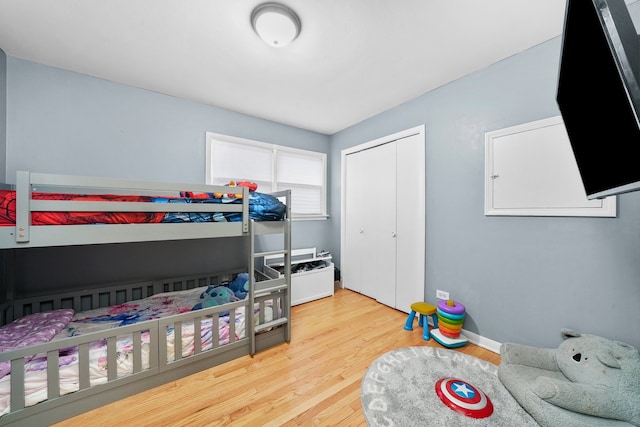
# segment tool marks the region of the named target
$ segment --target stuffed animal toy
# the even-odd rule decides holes
[[[541,426],[640,426],[640,351],[627,344],[592,335],[580,334],[568,329],[562,329],[563,341],[557,349],[538,348],[510,343],[501,345],[501,363],[498,370],[500,380],[524,409],[531,414]]]
[[[229,288],[225,286],[216,286],[210,285],[200,296],[202,302],[197,303],[191,310],[196,310],[224,304],[235,301],[239,300]]]
[[[248,187],[250,192],[254,192],[257,190],[258,186],[256,183],[248,181],[231,181],[225,186],[232,187]],[[242,193],[233,194],[235,193],[229,193],[226,195],[230,198],[242,198]],[[221,193],[214,193],[214,198],[222,198],[224,195]]]
[[[234,294],[239,300],[245,299],[249,289],[249,277],[248,273],[240,273],[235,277],[233,281],[228,284],[227,286]]]

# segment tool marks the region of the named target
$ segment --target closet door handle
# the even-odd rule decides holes
[[[395,233],[397,232],[392,232],[391,235],[394,239],[395,238],[397,234]]]

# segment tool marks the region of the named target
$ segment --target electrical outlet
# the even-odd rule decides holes
[[[436,291],[436,296],[438,299],[445,300],[449,300],[449,292],[439,290]]]

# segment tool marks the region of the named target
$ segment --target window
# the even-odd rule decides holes
[[[292,200],[291,210],[293,219],[327,219],[326,202],[326,154],[228,136],[207,132],[206,137],[206,184],[226,184],[231,181],[242,180],[252,181],[258,184],[258,191],[266,193],[290,189]]]

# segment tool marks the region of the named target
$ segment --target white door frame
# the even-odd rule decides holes
[[[421,125],[416,127],[408,129],[386,136],[361,144],[341,150],[341,220],[340,224],[341,240],[340,244],[341,250],[341,269],[344,271],[349,268],[345,261],[346,229],[344,220],[346,215],[346,192],[343,190],[346,189],[346,156],[350,154],[414,135],[421,135],[423,141],[425,140],[425,125]],[[424,149],[425,145],[423,142],[420,155],[422,160],[423,166],[420,171],[421,179],[420,177],[421,188],[425,190],[425,153]],[[423,198],[423,202],[420,205],[422,211],[418,214],[420,218],[425,218],[425,208],[426,191],[421,191],[414,196]],[[425,221],[421,221],[416,227],[416,234],[421,235],[426,237],[425,228]],[[421,261],[424,263],[424,256]]]

